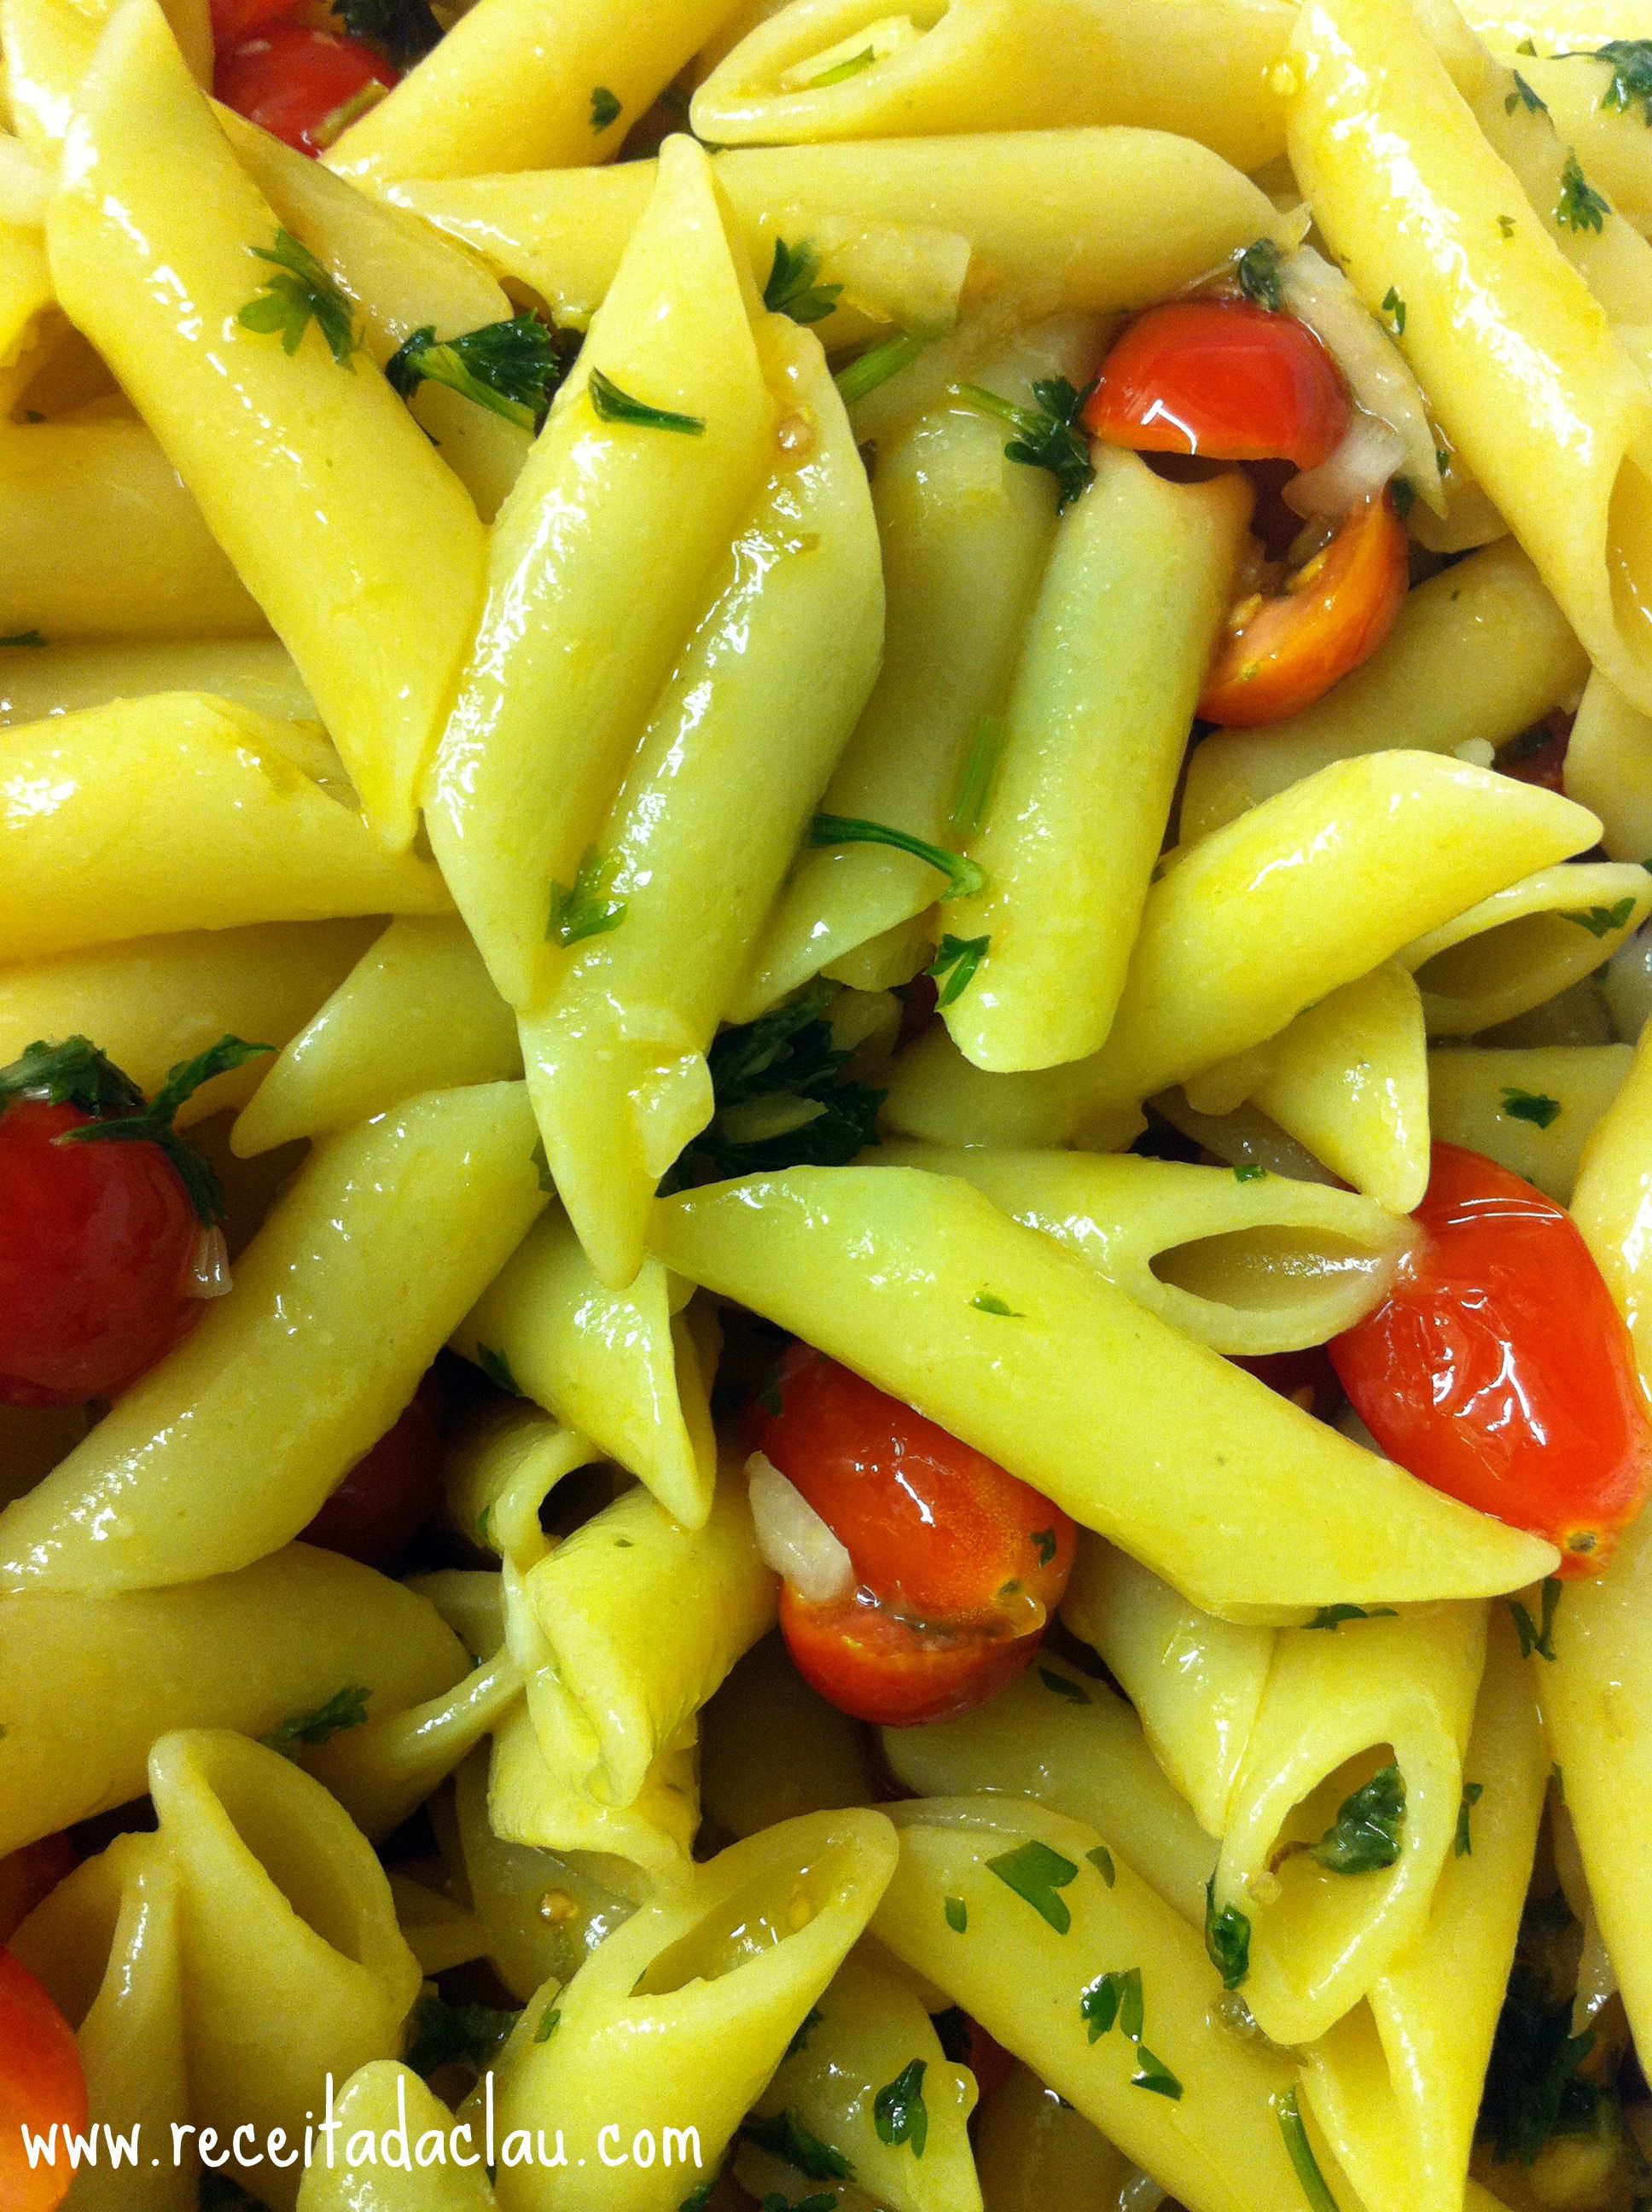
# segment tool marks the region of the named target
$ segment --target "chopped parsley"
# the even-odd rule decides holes
[[[545,1194],[554,1194],[555,1185],[543,1139],[538,1139],[530,1154],[530,1163],[535,1169],[539,1189]]]
[[[1519,1600],[1508,1600],[1523,1658],[1530,1658],[1534,1654],[1551,1662],[1557,1657],[1552,1636],[1555,1615],[1564,1589],[1557,1577],[1550,1577],[1541,1584],[1540,1623],[1534,1624],[1527,1607]]]
[[[559,2008],[547,2007],[535,2032],[533,2041],[537,2045],[548,2042],[560,2024],[562,2014]]]
[[[1390,1763],[1343,1802],[1334,1823],[1308,1852],[1316,1864],[1334,1874],[1351,1876],[1383,1870],[1395,1864],[1400,1854],[1400,1835],[1406,1815],[1406,1790],[1399,1765]]]
[[[460,2063],[480,2073],[503,2045],[520,2018],[519,2012],[478,2004],[451,2004],[434,1994],[426,1994],[418,1999],[409,2023],[409,2039],[404,2062],[416,2073],[427,2077],[445,2065]],[[542,2032],[535,2040],[546,2039]]]
[[[1382,303],[1381,312],[1390,319],[1394,337],[1403,336],[1406,322],[1406,307],[1396,289],[1391,285]]]
[[[526,1395],[515,1377],[507,1358],[502,1351],[479,1343],[477,1347],[477,1364],[495,1388],[513,1397],[520,1399]]]
[[[1490,2143],[1494,2159],[1531,2165],[1552,2137],[1587,2136],[1622,2125],[1615,2095],[1610,2086],[1581,2074],[1597,2039],[1592,2029],[1572,2034],[1576,1925],[1562,1893],[1558,1892],[1528,1903],[1522,1916],[1515,1958],[1487,2069],[1476,2134]]]
[[[1248,1183],[1266,1179],[1268,1171],[1261,1164],[1254,1162],[1244,1162],[1235,1165],[1232,1171],[1236,1181],[1241,1183]]]
[[[758,2148],[787,2162],[811,2180],[852,2180],[853,2169],[848,2158],[805,2128],[789,2108],[767,2118],[748,2118],[738,2130],[741,2136]]]
[[[891,2147],[909,2146],[914,2158],[922,2158],[926,2142],[927,2112],[921,2088],[927,2065],[922,2058],[914,2058],[892,2081],[877,2091],[873,2105],[874,2126],[879,2140]]]
[[[628,911],[628,902],[612,896],[612,881],[616,870],[614,860],[592,847],[580,861],[571,888],[553,881],[545,939],[568,949],[592,937],[608,933],[622,925]]]
[[[1279,312],[1283,305],[1280,249],[1275,241],[1264,236],[1243,250],[1237,258],[1236,273],[1239,289],[1245,298],[1271,312]]]
[[[1335,1632],[1346,1622],[1357,1620],[1396,1617],[1396,1608],[1388,1607],[1369,1609],[1355,1604],[1339,1603],[1321,1607],[1306,1626],[1309,1629]]]
[[[1560,917],[1586,930],[1598,939],[1625,927],[1632,916],[1636,902],[1632,896],[1627,896],[1610,907],[1594,905],[1586,909],[1562,910]]]
[[[1005,456],[1012,461],[1046,471],[1054,477],[1060,489],[1058,512],[1063,511],[1087,489],[1096,476],[1089,441],[1079,418],[1093,387],[1079,390],[1066,377],[1035,380],[1031,386],[1036,406],[1026,408],[974,384],[952,386],[954,394],[978,411],[995,417],[1012,428],[1017,434],[1005,447]]]
[[[912,334],[901,332],[866,349],[835,373],[835,382],[846,408],[855,405],[897,374],[912,365],[926,349],[926,341]]]
[[[986,1861],[987,1868],[1038,1913],[1058,1935],[1066,1936],[1071,1928],[1071,1913],[1059,1892],[1077,1879],[1078,1867],[1037,1838],[1029,1838],[1011,1850]]]
[[[345,1686],[311,1712],[291,1716],[259,1740],[264,1746],[290,1758],[301,1751],[319,1748],[337,1734],[366,1723],[366,1704],[373,1692],[364,1686]]]
[[[398,67],[405,67],[432,50],[442,36],[441,26],[426,0],[330,0],[331,10],[351,36],[380,47]]]
[[[834,848],[858,843],[883,845],[907,853],[925,862],[947,878],[948,888],[939,894],[942,902],[976,895],[985,887],[985,874],[976,863],[965,855],[936,845],[890,824],[818,812],[810,824],[806,842],[812,848]]]
[[[1041,1567],[1048,1565],[1054,1558],[1058,1546],[1054,1527],[1032,1533],[1030,1540],[1036,1552],[1038,1564]]]
[[[1472,1811],[1484,1796],[1484,1785],[1478,1783],[1467,1783],[1463,1785],[1455,1839],[1454,1856],[1457,1857],[1472,1855],[1473,1849],[1471,1820]]]
[[[1092,2045],[1116,2025],[1126,2039],[1136,2046],[1137,2065],[1131,2077],[1132,2086],[1179,2101],[1183,2093],[1181,2082],[1144,2044],[1145,2002],[1140,1969],[1133,1968],[1103,1974],[1081,1991],[1079,2008]]]
[[[1575,152],[1570,152],[1563,169],[1560,191],[1555,210],[1555,223],[1578,232],[1586,230],[1601,232],[1605,217],[1613,211],[1607,201],[1588,184]]]
[[[1038,1678],[1052,1693],[1070,1703],[1088,1705],[1090,1700],[1088,1693],[1078,1682],[1048,1668],[1041,1666],[1037,1670]]]
[[[1311,2148],[1299,2108],[1297,2088],[1294,2086],[1277,2094],[1272,2101],[1288,2155],[1311,2212],[1339,2212],[1336,2200],[1327,2184]]]
[[[602,421],[686,435],[702,435],[706,428],[705,418],[656,407],[627,393],[600,369],[592,368],[588,388],[592,409]]]
[[[534,313],[525,312],[438,343],[433,325],[417,329],[387,362],[384,374],[394,391],[407,399],[424,380],[440,384],[525,429],[537,432],[566,373],[572,353],[556,332]]]
[[[787,2060],[805,2050],[810,2033],[824,2019],[824,2014],[817,2007],[811,2007],[787,2044],[784,2056]]]
[[[817,249],[807,240],[792,248],[782,237],[776,236],[771,268],[763,292],[764,305],[771,313],[784,313],[800,325],[810,325],[825,319],[837,307],[843,288],[840,283],[819,283],[820,258]]]
[[[1251,1927],[1248,1917],[1231,1904],[1218,1911],[1215,1900],[1215,1872],[1207,1881],[1204,1934],[1207,1955],[1220,1974],[1224,1990],[1232,1990],[1240,1987],[1248,1974]]]
[[[966,1901],[956,1896],[949,1896],[944,1901],[944,1917],[947,1925],[951,1931],[960,1935],[966,1932],[968,1924],[968,1913]]]
[[[1548,1129],[1561,1115],[1561,1102],[1546,1095],[1529,1092],[1517,1087],[1503,1086],[1502,1092],[1502,1111],[1505,1115],[1530,1123],[1543,1130]]]
[[[0,647],[35,648],[46,647],[49,641],[37,629],[30,629],[0,637]]]
[[[1612,73],[1598,105],[1605,112],[1626,114],[1638,104],[1645,123],[1652,127],[1652,39],[1610,40],[1591,53],[1573,55],[1566,58],[1595,60],[1607,64]]]
[[[1506,240],[1512,237],[1517,228],[1515,218],[1505,214],[1502,214],[1496,217],[1501,235]]]
[[[623,112],[623,104],[612,91],[605,86],[597,86],[592,92],[589,108],[590,128],[594,135],[599,135],[610,129],[620,118]]]
[[[1085,1854],[1086,1858],[1100,1875],[1105,1887],[1111,1890],[1116,1884],[1116,1868],[1110,1850],[1103,1844],[1097,1844]]]
[[[864,49],[829,67],[815,77],[809,80],[801,88],[805,90],[825,89],[847,81],[874,65],[878,58],[875,46],[870,45]]]
[[[1403,522],[1407,521],[1414,507],[1417,495],[1415,489],[1408,478],[1403,476],[1397,476],[1392,479],[1389,489],[1391,499],[1399,519]]]
[[[972,1310],[998,1317],[1024,1318],[1024,1314],[1011,1307],[993,1292],[983,1291],[970,1301]]]
[[[361,344],[350,302],[317,258],[283,227],[278,228],[273,249],[249,247],[251,254],[276,271],[264,281],[261,290],[238,312],[239,325],[254,333],[280,336],[284,353],[295,356],[312,320],[337,365],[353,368],[353,356]]]
[[[955,1003],[972,981],[981,961],[990,949],[990,935],[965,939],[949,933],[941,938],[934,959],[925,971],[940,985],[937,998],[937,1008],[944,1008]]]
[[[948,818],[953,827],[964,832],[979,833],[985,824],[992,792],[1008,734],[1006,725],[1000,716],[985,715],[978,721],[965,763],[957,797]]]
[[[1547,105],[1517,71],[1512,71],[1513,88],[1504,99],[1505,113],[1512,114],[1517,106],[1523,106],[1527,113],[1548,113]]]

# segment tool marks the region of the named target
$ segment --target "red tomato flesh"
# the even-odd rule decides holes
[[[331,142],[320,128],[371,82],[392,88],[398,73],[373,49],[356,40],[290,22],[278,21],[221,56],[215,74],[215,94],[223,103],[293,148],[313,156]]]
[[[337,1552],[382,1571],[400,1559],[434,1513],[441,1492],[441,1389],[433,1376],[426,1375],[407,1408],[387,1433],[353,1467],[301,1535],[301,1540]]]
[[[1133,450],[1195,455],[1215,460],[1288,459],[1304,471],[1327,461],[1346,435],[1351,418],[1349,398],[1336,364],[1314,332],[1300,321],[1243,301],[1209,299],[1169,303],[1144,313],[1128,325],[1107,357],[1083,419],[1092,437]]]
[[[1428,1193],[1414,1217],[1424,1232],[1384,1305],[1331,1344],[1332,1361],[1354,1407],[1383,1451],[1431,1486],[1497,1518],[1546,1538],[1562,1551],[1562,1576],[1597,1573],[1645,1498],[1652,1474],[1652,1429],[1627,1330],[1570,1216],[1534,1188],[1490,1160],[1458,1146],[1436,1144]]]
[[[54,1139],[94,1118],[73,1106],[25,1099],[0,1112],[0,1402],[25,1406],[67,1405],[113,1396],[171,1347],[191,1325],[200,1309],[188,1285],[200,1227],[183,1182],[162,1149],[148,1142],[58,1145]]]
[[[0,2203],[7,2212],[46,2212],[64,2202],[75,2174],[61,2148],[53,2162],[30,2166],[20,2131],[27,2125],[38,2138],[54,2127],[82,2132],[87,2120],[86,2082],[72,2033],[39,1984],[9,1953],[0,1949]]]
[[[1029,1662],[1070,1576],[1077,1538],[1072,1521],[1041,1494],[917,1413],[809,1347],[799,1345],[789,1350],[778,1370],[779,1413],[754,1400],[747,1416],[748,1439],[792,1482],[848,1550],[858,1584],[855,1595],[823,1607],[783,1589],[780,1621],[795,1662],[812,1685],[844,1711],[888,1725],[905,1725],[964,1711],[982,1702]]]
[[[295,13],[295,0],[211,0],[210,15],[215,54],[221,57],[259,30]]]

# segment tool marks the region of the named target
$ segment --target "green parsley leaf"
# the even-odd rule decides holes
[[[803,2127],[790,2108],[767,2118],[748,2118],[738,2131],[742,2137],[793,2166],[808,2179],[817,2180],[852,2180],[853,2169],[847,2157]]]
[[[1079,2011],[1088,2030],[1089,2041],[1093,2045],[1111,2031],[1117,2019],[1119,2010],[1121,1976],[1115,1972],[1108,1972],[1085,1987],[1079,1996]]]
[[[888,380],[914,363],[926,349],[926,340],[902,331],[865,350],[835,373],[835,382],[846,408],[854,406]]]
[[[628,911],[628,901],[613,898],[611,886],[616,863],[593,847],[580,860],[571,888],[553,881],[545,940],[568,949],[587,939],[610,933],[621,926]]]
[[[1598,939],[1625,927],[1633,915],[1636,902],[1632,896],[1626,896],[1610,907],[1594,905],[1587,909],[1562,910],[1561,917],[1586,930]]]
[[[944,1916],[949,1929],[959,1935],[966,1932],[968,1923],[967,1905],[963,1899],[949,1895],[944,1903]]]
[[[559,2008],[548,2007],[542,2015],[532,2040],[537,2045],[548,2042],[560,2024],[562,2014]]]
[[[265,1747],[292,1758],[301,1750],[319,1748],[337,1735],[367,1722],[366,1703],[373,1692],[367,1687],[354,1686],[343,1687],[320,1706],[309,1712],[291,1716],[259,1740]]]
[[[1060,489],[1058,514],[1081,496],[1096,477],[1089,442],[1079,417],[1094,386],[1080,391],[1065,378],[1035,380],[1031,387],[1036,406],[1022,407],[994,392],[972,384],[951,386],[952,392],[977,411],[991,416],[1010,425],[1017,434],[1005,446],[1005,457],[1017,463],[1045,470],[1055,478]]]
[[[807,81],[800,88],[805,90],[829,88],[853,78],[873,65],[878,58],[874,46],[868,46],[865,49],[831,66],[817,76]]]
[[[1574,151],[1568,154],[1563,171],[1560,191],[1555,210],[1555,223],[1577,231],[1601,232],[1605,216],[1613,212],[1607,201],[1588,184]]]
[[[1007,1304],[995,1294],[984,1291],[970,1301],[972,1310],[999,1317],[1024,1318],[1024,1314],[1009,1307]]]
[[[1391,286],[1382,301],[1381,312],[1391,319],[1394,333],[1397,337],[1404,333],[1406,319],[1406,308],[1396,289]]]
[[[1131,2086],[1179,2101],[1183,2094],[1183,2084],[1162,2061],[1138,2039],[1137,2045],[1138,2066],[1131,2076]]]
[[[930,2017],[944,2054],[951,2063],[968,2066],[970,2063],[973,2044],[968,2015],[959,2007],[950,2007]]]
[[[1417,495],[1415,489],[1408,478],[1403,476],[1397,476],[1392,479],[1389,489],[1395,512],[1402,523],[1407,521],[1415,505]]]
[[[1400,1832],[1405,1820],[1406,1793],[1404,1778],[1397,1765],[1390,1763],[1343,1802],[1334,1823],[1308,1854],[1323,1869],[1340,1875],[1356,1875],[1385,1869],[1396,1863],[1400,1854]]]
[[[1627,114],[1637,104],[1641,107],[1644,122],[1652,127],[1652,39],[1609,40],[1591,53],[1570,55],[1566,58],[1600,61],[1607,64],[1612,73],[1598,106],[1606,112]]]
[[[1244,1162],[1236,1165],[1232,1170],[1235,1179],[1242,1184],[1266,1179],[1268,1171],[1260,1163]]]
[[[1397,1617],[1396,1608],[1388,1607],[1369,1609],[1355,1604],[1339,1603],[1321,1607],[1306,1626],[1313,1630],[1327,1630],[1333,1632],[1348,1620]]]
[[[1504,1086],[1502,1091],[1502,1112],[1509,1117],[1526,1121],[1545,1130],[1552,1126],[1562,1111],[1561,1102],[1546,1095],[1529,1092],[1516,1087]]]
[[[545,1194],[553,1194],[555,1187],[544,1141],[538,1139],[530,1155],[530,1164],[535,1168],[539,1189]]]
[[[1515,218],[1505,214],[1498,216],[1497,219],[1501,235],[1506,240],[1512,237],[1515,234],[1516,225]]]
[[[922,2157],[926,2142],[927,2113],[921,2089],[927,2063],[920,2058],[913,2058],[895,2079],[876,2092],[873,2107],[874,2126],[880,2141],[893,2148],[908,2144],[915,2159]]]
[[[76,1035],[54,1046],[37,1040],[15,1061],[0,1070],[0,1115],[11,1102],[27,1100],[52,1105],[69,1103],[86,1113],[100,1116],[143,1112],[145,1099],[140,1088],[83,1036]]]
[[[1089,1694],[1078,1682],[1050,1668],[1041,1666],[1037,1670],[1039,1679],[1052,1693],[1070,1703],[1088,1705],[1090,1702]]]
[[[1309,2142],[1299,2108],[1297,2090],[1295,2086],[1273,2096],[1272,2105],[1290,2160],[1311,2212],[1340,2212],[1337,2202],[1326,2183]]]
[[[1455,1840],[1454,1856],[1473,1855],[1471,1821],[1472,1809],[1480,1800],[1484,1793],[1484,1785],[1478,1783],[1467,1783],[1463,1785]]]
[[[805,326],[820,322],[832,313],[839,303],[843,288],[841,283],[819,284],[820,257],[817,248],[806,240],[793,248],[777,234],[770,271],[763,291],[764,306],[772,313],[783,313]]]
[[[997,715],[984,715],[978,720],[949,820],[953,828],[967,833],[979,833],[984,827],[992,792],[1008,734],[1006,723]]]
[[[441,26],[426,0],[330,0],[331,11],[351,36],[380,47],[398,67],[406,67],[433,49],[442,35]]]
[[[29,629],[0,637],[0,647],[46,647],[49,641],[37,629]]]
[[[627,394],[600,369],[592,369],[588,389],[594,412],[605,422],[695,436],[702,435],[707,426],[703,418],[656,407]]]
[[[883,845],[903,851],[926,863],[947,878],[948,888],[940,893],[941,902],[978,894],[985,886],[986,876],[977,864],[964,855],[932,843],[893,825],[822,812],[813,816],[806,842],[812,848],[833,848],[858,843]]]
[[[1283,295],[1280,276],[1281,252],[1276,242],[1264,236],[1240,252],[1236,266],[1237,283],[1243,296],[1272,313],[1282,309]]]
[[[1048,1565],[1054,1558],[1058,1545],[1055,1531],[1051,1528],[1032,1533],[1030,1540],[1036,1552],[1038,1564],[1041,1567]]]
[[[1111,1890],[1116,1884],[1116,1868],[1110,1850],[1103,1844],[1097,1844],[1085,1854],[1086,1859],[1100,1875],[1105,1887]]]
[[[1504,99],[1504,112],[1512,114],[1517,106],[1522,106],[1528,113],[1548,113],[1547,105],[1516,70],[1512,73],[1514,88]]]
[[[433,1994],[420,1996],[409,2022],[409,2039],[404,2062],[415,2072],[427,2077],[447,2063],[462,2063],[480,2073],[504,2044],[520,2016],[519,2012],[477,2004],[452,2005]]]
[[[938,981],[937,1008],[945,1008],[957,1001],[973,980],[981,961],[990,948],[990,935],[965,939],[949,933],[942,936],[934,958],[925,972]]]
[[[531,311],[437,343],[433,325],[417,329],[387,362],[384,373],[392,389],[406,399],[425,381],[440,384],[524,428],[535,432],[542,425],[554,395],[566,374],[572,351],[552,328]]]
[[[240,309],[237,319],[242,327],[258,334],[280,335],[284,353],[295,356],[312,320],[337,365],[353,368],[353,355],[361,345],[351,304],[319,262],[286,228],[279,228],[273,249],[249,248],[252,256],[273,267],[277,273],[264,281],[261,290]]]
[[[479,1343],[477,1347],[476,1362],[488,1379],[495,1388],[513,1397],[520,1399],[527,1396],[515,1377],[507,1358],[502,1352]]]
[[[1037,1838],[1029,1838],[1011,1850],[987,1861],[987,1869],[1030,1905],[1058,1935],[1066,1936],[1071,1927],[1071,1914],[1066,1903],[1057,1893],[1077,1879],[1078,1867]]]
[[[1552,1662],[1556,1656],[1552,1638],[1553,1621],[1564,1588],[1558,1577],[1549,1577],[1541,1585],[1540,1624],[1534,1624],[1527,1609],[1519,1600],[1508,1600],[1520,1644],[1522,1658],[1528,1658],[1534,1654]]]
[[[58,1048],[33,1045],[13,1067],[0,1071],[0,1113],[9,1095],[39,1095],[27,1082],[19,1093],[15,1081],[19,1070],[54,1068],[58,1074],[46,1081],[48,1097],[55,1083],[74,1085],[65,1095],[85,1110],[101,1116],[80,1127],[61,1132],[52,1141],[60,1145],[114,1141],[153,1143],[165,1152],[182,1182],[200,1222],[210,1229],[223,1221],[224,1199],[222,1183],[213,1166],[174,1127],[175,1116],[184,1103],[207,1083],[274,1050],[227,1035],[203,1053],[173,1066],[152,1102],[143,1104],[141,1091],[82,1037],[71,1038]]]
[[[599,135],[610,129],[620,118],[623,105],[612,91],[605,86],[598,86],[592,91],[589,110],[589,124],[593,134]]]
[[[784,2057],[788,2059],[799,2054],[805,2049],[811,2031],[824,2018],[824,2014],[817,2007],[811,2007],[787,2044]]]
[[[1224,1989],[1230,1990],[1239,1989],[1248,1975],[1251,1925],[1248,1917],[1233,1904],[1217,1910],[1215,1900],[1215,1872],[1207,1881],[1204,1932],[1206,1954],[1221,1975]]]

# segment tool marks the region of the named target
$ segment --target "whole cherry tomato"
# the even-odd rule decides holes
[[[440,1389],[433,1375],[426,1375],[405,1411],[384,1437],[352,1468],[301,1535],[301,1540],[384,1571],[400,1558],[429,1519],[440,1495],[442,1469]]]
[[[64,2200],[75,2172],[52,2130],[83,2132],[88,2112],[85,2078],[72,2032],[39,1983],[9,1953],[0,1949],[0,2203],[7,2212],[48,2212]],[[23,2139],[23,2129],[46,2144],[32,2165]]]
[[[812,1602],[783,1583],[780,1620],[795,1663],[812,1686],[844,1711],[886,1725],[905,1725],[957,1714],[981,1703],[1029,1663],[1070,1575],[1077,1539],[1072,1521],[1047,1498],[932,1422],[811,1348],[794,1345],[783,1358],[772,1386],[750,1405],[747,1437],[794,1486],[848,1551],[857,1587],[831,1603]]]
[[[1198,455],[1215,460],[1289,459],[1305,471],[1327,460],[1347,434],[1351,418],[1348,395],[1337,366],[1314,332],[1297,319],[1238,300],[1206,299],[1175,302],[1150,310],[1130,323],[1108,354],[1082,419],[1093,437],[1138,451]]]
[[[1409,580],[1407,536],[1387,491],[1358,503],[1341,519],[1328,543],[1287,577],[1280,592],[1253,595],[1234,610],[1207,676],[1197,711],[1203,720],[1226,726],[1252,726],[1282,720],[1303,710],[1373,654],[1387,636],[1406,596]]]
[[[221,55],[215,73],[215,93],[221,101],[288,145],[313,156],[325,149],[343,124],[341,115],[374,82],[389,88],[398,81],[398,73],[382,56],[359,40],[289,21],[276,21]]]
[[[1414,1217],[1424,1231],[1383,1305],[1331,1343],[1331,1358],[1355,1408],[1383,1451],[1437,1490],[1554,1543],[1563,1553],[1562,1576],[1598,1572],[1624,1526],[1638,1513],[1652,1478],[1652,1425],[1627,1330],[1571,1217],[1529,1184],[1478,1153],[1436,1143],[1428,1193]]]

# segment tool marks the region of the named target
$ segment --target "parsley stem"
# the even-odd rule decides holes
[[[834,381],[846,406],[853,406],[896,374],[912,365],[925,349],[926,340],[902,332],[865,352],[838,373]]]
[[[949,879],[949,888],[941,894],[942,901],[977,895],[985,888],[985,872],[969,857],[938,846],[890,824],[822,813],[815,815],[809,830],[808,844],[818,848],[865,843],[884,845],[908,853],[938,871]]]
[[[1314,2154],[1299,2108],[1297,2090],[1294,2086],[1272,2099],[1275,2112],[1291,2161],[1312,2212],[1340,2212],[1337,2201],[1327,2184]]]

